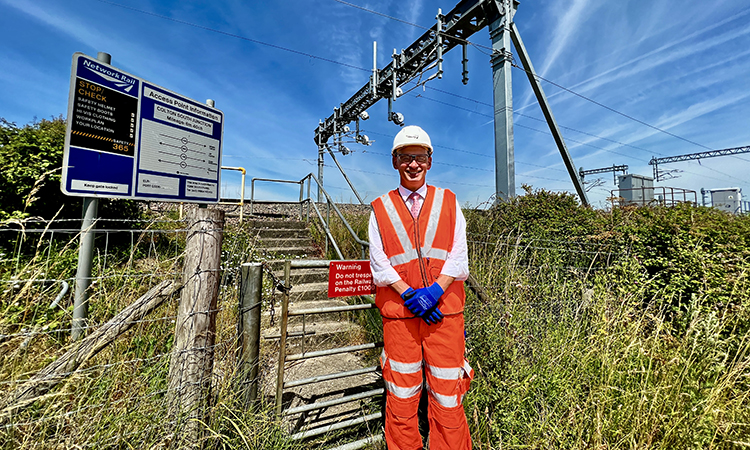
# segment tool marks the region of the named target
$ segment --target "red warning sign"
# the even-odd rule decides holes
[[[334,261],[330,262],[328,293],[328,298],[348,296],[365,295],[374,294],[376,288],[373,283],[369,260],[363,260],[361,261]]]

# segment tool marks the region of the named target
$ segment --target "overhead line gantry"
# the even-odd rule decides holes
[[[391,62],[382,69],[377,69],[376,61],[373,61],[373,72],[368,82],[346,101],[335,108],[333,114],[320,122],[315,131],[315,141],[318,147],[318,179],[323,182],[323,159],[325,152],[329,153],[361,203],[361,198],[336,159],[333,148],[344,154],[348,153],[342,137],[350,134],[349,124],[354,121],[358,125],[354,141],[367,145],[367,138],[359,134],[359,120],[369,117],[366,110],[382,99],[388,99],[388,120],[403,126],[403,116],[393,111],[392,104],[399,96],[403,95],[402,86],[434,68],[435,72],[425,80],[417,82],[417,87],[435,78],[441,78],[443,73],[443,54],[460,45],[463,51],[463,84],[468,83],[467,54],[468,37],[488,26],[492,43],[491,63],[493,68],[496,178],[496,199],[507,199],[515,196],[513,117],[511,74],[512,64],[511,41],[514,46],[536,96],[567,170],[582,203],[588,205],[588,198],[543,90],[513,19],[514,14],[519,2],[515,0],[462,0],[447,15],[438,10],[435,24],[410,45],[399,53],[394,50]],[[322,194],[319,189],[319,201]]]
[[[590,175],[611,172],[613,172],[614,179],[614,183],[617,184],[617,172],[621,172],[626,175],[628,169],[628,165],[612,165],[611,167],[607,167],[601,168],[584,170],[582,166],[579,170],[579,175],[582,181],[586,175]]]
[[[653,166],[654,177],[656,181],[660,181],[660,173],[658,169],[658,164],[678,162],[703,159],[721,156],[725,156],[746,153],[750,153],[750,146],[742,146],[744,147],[739,147],[701,152],[689,154],[658,158],[654,157],[649,161],[649,165]]]

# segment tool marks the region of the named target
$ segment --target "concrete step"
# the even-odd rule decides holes
[[[304,328],[305,334],[303,340],[302,335],[303,326],[301,322],[288,325],[287,350],[288,354],[300,353],[304,351],[315,351],[364,343],[365,336],[361,327],[348,321],[311,321],[309,316],[305,321]],[[264,339],[279,342],[280,330],[278,325],[274,327],[264,330]]]
[[[316,308],[338,307],[350,305],[346,301],[336,298],[327,298],[327,296],[321,299],[309,300],[304,300],[304,297],[298,297],[290,296],[289,309],[290,311],[299,310],[306,310]],[[316,318],[324,315],[318,314],[309,316]],[[342,313],[333,313],[337,315]],[[318,320],[317,318],[312,320]],[[303,298],[301,301],[300,298]]]
[[[316,257],[319,253],[318,249],[311,247],[259,247],[259,249],[268,255],[270,255],[275,258],[290,257],[293,259],[296,257]]]
[[[265,261],[266,263],[271,269],[276,274],[281,274],[280,278],[283,278],[283,274],[285,259],[276,258],[278,259],[269,259]],[[305,258],[308,260],[312,260],[319,261],[323,259],[319,257],[312,257],[310,258]],[[303,270],[303,268],[292,268],[291,271],[293,273],[296,271]],[[326,270],[328,268],[322,268]]]
[[[291,283],[293,287],[300,284],[313,283],[325,283],[327,289],[329,270],[324,268],[314,268],[312,269],[292,269],[290,273]],[[277,278],[282,279],[284,275],[283,270],[275,271],[274,274]]]
[[[293,220],[265,220],[253,219],[248,221],[249,226],[254,229],[307,229],[307,223],[303,221]]]
[[[343,347],[366,343],[368,339],[365,329],[358,325],[363,315],[373,311],[355,311],[331,312],[301,316],[290,316],[288,322],[287,353],[291,355]],[[322,259],[319,248],[315,248],[306,222],[286,220],[260,220],[256,217],[252,217],[253,234],[257,237],[258,249],[265,254],[266,262],[277,278],[283,281],[285,259]],[[314,309],[349,306],[348,299],[327,298],[329,268],[293,268],[290,274],[291,291],[289,308],[291,312]],[[378,348],[287,362],[285,381],[304,379],[377,365]],[[366,389],[370,389],[381,380],[378,373],[368,373],[285,389],[283,397],[285,408],[322,400],[339,398]],[[342,420],[361,415],[363,407],[369,411],[374,400],[368,399],[346,404],[331,406],[286,418],[284,422],[293,431],[303,425],[312,426],[337,423]],[[263,308],[262,315],[264,353],[269,360],[271,373],[277,373],[272,367],[277,363],[281,316],[281,293],[275,292],[274,325],[270,324],[270,308]],[[264,382],[264,390],[272,395],[275,377],[267,377],[268,383]]]
[[[283,408],[287,409],[311,403],[329,400],[376,388],[382,387],[382,380],[378,372],[337,379],[285,389],[283,397]],[[288,363],[285,370],[284,382],[289,382],[314,376],[354,370],[366,366],[360,355],[353,353],[344,353]],[[380,397],[359,402],[355,402],[322,409],[304,415],[304,424],[314,426],[335,423],[362,414],[362,407],[383,398]],[[302,425],[299,414],[292,417],[285,418],[284,423],[290,427],[289,432],[296,431]],[[274,392],[276,377],[268,377],[263,389],[270,397]],[[276,373],[274,368],[272,373]]]
[[[309,230],[305,229],[293,228],[262,228],[254,230],[256,234],[260,239],[275,238],[288,238],[292,239],[297,238],[305,238],[310,236]]]
[[[328,283],[326,280],[325,282],[305,283],[294,285],[296,284],[292,283],[292,288],[290,292],[290,303],[303,302],[309,302],[328,299],[327,293],[328,289]]]
[[[367,304],[367,302],[360,300],[350,303],[346,300],[352,300],[352,297],[343,297],[341,298],[328,298],[320,300],[290,302],[289,307],[289,311],[297,311],[314,309],[351,306],[354,304]],[[305,314],[305,323],[309,324],[329,321],[350,320],[362,314],[377,313],[375,308],[368,308],[349,311],[318,313],[320,314]],[[275,327],[280,323],[282,310],[281,301],[282,297],[280,293],[275,296],[274,309],[274,313]],[[267,327],[270,322],[270,307],[262,311],[262,319],[263,327]],[[298,315],[289,316],[289,323],[292,324],[302,323],[302,316]]]
[[[272,248],[295,248],[300,247],[313,248],[313,241],[309,234],[307,236],[294,238],[285,238],[271,237],[261,238],[261,247]]]
[[[333,299],[323,299],[312,301],[290,301],[289,310],[294,311],[333,307],[347,306],[349,304],[343,300]],[[315,324],[330,321],[347,321],[350,316],[351,312],[332,312],[328,313],[310,314],[304,316],[304,320],[306,324]],[[289,316],[289,324],[294,326],[303,322],[303,315]],[[276,310],[277,317],[280,321],[281,313],[281,307],[277,305]]]

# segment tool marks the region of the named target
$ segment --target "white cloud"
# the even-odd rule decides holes
[[[565,50],[569,50],[572,45],[570,41],[581,28],[581,23],[585,20],[587,15],[592,13],[593,8],[590,4],[591,0],[574,0],[571,2],[564,2],[559,4],[564,10],[559,21],[556,24],[550,40],[551,42],[543,59],[543,63],[537,71],[541,75],[545,75],[555,63]]]

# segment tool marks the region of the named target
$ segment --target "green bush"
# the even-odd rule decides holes
[[[487,305],[470,295],[466,312],[469,358],[474,364],[477,376],[465,403],[476,447],[489,448],[732,448],[749,445],[750,400],[749,347],[750,299],[748,292],[750,221],[747,216],[731,216],[716,210],[684,204],[673,207],[616,208],[612,211],[594,211],[580,206],[571,195],[536,191],[485,211],[467,211],[471,271],[495,298]]]
[[[47,219],[81,218],[81,200],[76,197],[68,197],[61,192],[60,185],[66,127],[66,120],[60,116],[49,120],[44,119],[32,122],[21,127],[0,117],[0,221],[33,217],[40,217]],[[141,210],[138,204],[132,201],[114,200],[100,201],[99,218],[140,219]]]

